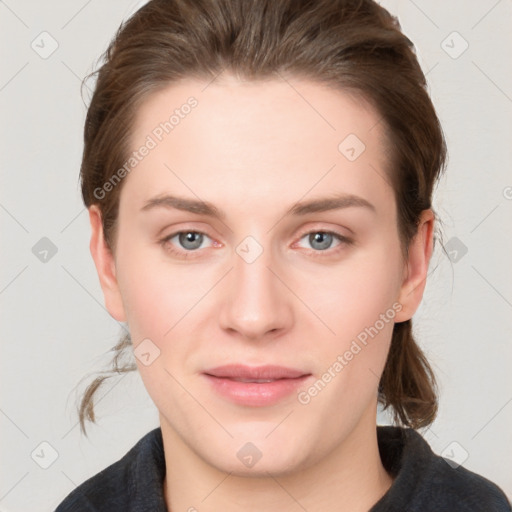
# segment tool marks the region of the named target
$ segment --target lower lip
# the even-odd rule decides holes
[[[222,396],[239,405],[254,406],[265,406],[274,404],[278,402],[296,391],[312,375],[307,375],[297,378],[281,379],[270,382],[260,383],[250,383],[237,381],[226,378],[222,378],[204,374],[215,391]]]

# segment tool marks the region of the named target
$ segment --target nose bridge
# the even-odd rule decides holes
[[[266,295],[272,294],[273,283],[271,281],[272,274],[267,267],[272,267],[272,251],[267,243],[265,247],[252,236],[248,236],[235,248],[236,256],[234,259],[234,273],[233,277],[236,293],[243,296],[247,294],[257,300],[262,299]]]
[[[233,256],[233,271],[231,271],[229,296],[225,303],[221,318],[225,328],[230,328],[235,330],[245,337],[254,338],[263,337],[266,333],[283,327],[290,318],[285,290],[279,281],[268,267],[273,268],[277,265],[268,241],[260,243],[254,236],[247,236],[236,246]]]

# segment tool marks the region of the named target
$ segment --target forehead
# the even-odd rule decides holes
[[[132,152],[146,146],[152,147],[142,159],[138,160],[125,185],[128,194],[140,204],[152,194],[178,191],[190,197],[194,195],[214,200],[219,197],[240,203],[243,190],[243,201],[257,203],[261,209],[267,201],[294,202],[310,192],[314,195],[346,188],[348,193],[389,198],[389,183],[386,177],[386,153],[383,126],[376,111],[360,98],[315,82],[293,78],[253,81],[244,81],[228,75],[214,81],[184,80],[169,86],[150,96],[137,111],[131,139]]]

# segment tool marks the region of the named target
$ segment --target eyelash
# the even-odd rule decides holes
[[[338,253],[345,246],[353,245],[354,241],[351,239],[341,234],[334,231],[322,230],[311,230],[304,233],[299,237],[299,241],[308,235],[320,233],[331,235],[340,242],[334,249],[318,250],[308,250],[313,257],[320,257],[331,256]],[[173,255],[186,259],[192,257],[196,257],[192,254],[199,252],[199,249],[190,251],[182,250],[177,250],[173,245],[169,244],[170,240],[176,236],[182,234],[191,233],[200,234],[210,238],[208,234],[204,232],[195,230],[182,230],[173,233],[159,240],[159,244],[168,252]]]

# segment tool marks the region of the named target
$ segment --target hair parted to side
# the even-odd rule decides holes
[[[101,197],[96,192],[128,161],[130,132],[138,107],[153,93],[183,78],[196,78],[211,81],[224,71],[248,80],[269,79],[282,80],[284,76],[303,78],[357,95],[374,106],[381,118],[389,144],[388,174],[395,193],[398,216],[398,228],[404,253],[416,233],[421,212],[431,207],[433,188],[445,166],[446,146],[441,126],[427,91],[426,80],[417,60],[412,42],[402,33],[397,19],[372,0],[151,0],[121,25],[103,56],[105,62],[92,74],[98,77],[85,122],[81,180],[83,200],[87,207],[97,203],[101,211],[106,243],[115,252],[117,218],[122,182]],[[425,427],[433,421],[437,412],[437,387],[433,372],[425,356],[412,335],[412,322],[395,323],[389,355],[379,385],[379,402],[392,409],[396,423],[415,428]],[[81,430],[86,434],[85,421],[95,422],[93,395],[109,375],[105,374],[92,382],[82,396],[79,411]],[[116,353],[110,376],[135,370],[135,363],[119,364],[121,352],[132,349],[129,337],[124,337],[112,350]]]

